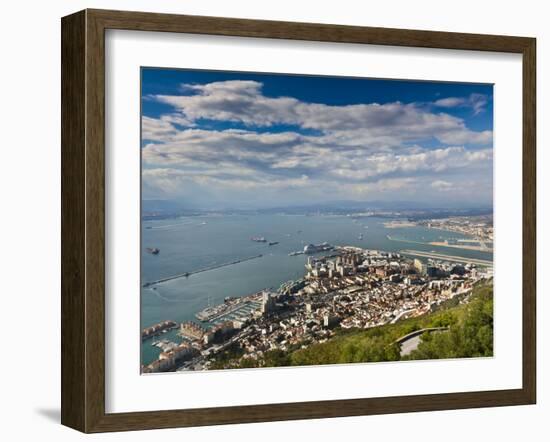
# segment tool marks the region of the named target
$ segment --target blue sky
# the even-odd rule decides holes
[[[355,78],[142,68],[142,176],[144,199],[172,199],[190,207],[215,208],[252,208],[321,203],[340,200],[369,201],[379,200],[416,201],[440,207],[471,207],[492,204],[492,173],[493,111],[492,85]]]

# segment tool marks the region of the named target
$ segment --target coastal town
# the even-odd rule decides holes
[[[434,312],[448,301],[467,302],[474,285],[481,281],[491,281],[493,276],[492,262],[482,260],[460,261],[438,255],[415,257],[410,254],[367,249],[349,246],[340,247],[323,244],[322,248],[307,244],[302,252],[307,256],[303,278],[285,283],[277,290],[265,290],[242,297],[228,297],[219,305],[209,306],[196,314],[196,320],[177,324],[169,319],[142,331],[142,341],[149,341],[161,350],[157,360],[141,367],[142,373],[153,373],[212,369],[215,362],[226,351],[237,348],[242,359],[259,360],[267,351],[300,348],[330,340],[338,329],[367,329]],[[163,339],[162,334],[174,328],[178,329],[179,343]]]
[[[430,245],[486,252],[492,252],[493,248],[493,238],[494,232],[492,215],[481,215],[477,216],[456,216],[441,218],[430,218],[413,221],[407,220],[392,220],[383,224],[388,229],[395,229],[419,226],[449,232],[453,232],[459,234],[457,238],[450,238],[424,243]],[[388,235],[388,239],[393,240],[395,239]],[[402,242],[407,242],[406,240],[398,239]]]
[[[467,217],[452,217],[441,219],[434,219],[424,220],[417,223],[418,225],[430,228],[455,232],[475,238],[469,241],[486,242],[492,243],[494,232],[492,215],[481,215],[483,216]],[[464,242],[468,240],[460,240]]]

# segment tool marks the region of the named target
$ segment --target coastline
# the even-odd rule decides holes
[[[287,253],[303,248],[305,244],[326,241],[337,246],[344,244],[366,249],[385,250],[392,253],[399,252],[404,247],[397,242],[389,242],[386,237],[389,230],[384,227],[385,218],[370,217],[356,222],[344,215],[314,216],[259,215],[255,216],[232,215],[227,217],[204,217],[209,223],[196,230],[194,224],[182,223],[176,226],[169,220],[144,223],[143,230],[147,245],[157,246],[163,251],[157,256],[144,253],[142,257],[142,265],[149,270],[141,275],[144,281],[156,280],[155,276],[163,273],[167,276],[181,274],[183,269],[208,268],[213,260],[231,262],[247,256],[263,254],[260,258],[226,267],[218,268],[184,278],[168,281],[158,286],[154,293],[142,287],[142,310],[141,323],[143,328],[167,319],[173,319],[178,322],[196,321],[195,315],[211,302],[215,305],[221,303],[225,297],[237,297],[268,288],[276,289],[290,281],[295,281],[303,277],[306,255],[289,257]],[[143,345],[142,352],[144,363],[159,356],[159,349],[150,345]],[[251,235],[258,235],[280,242],[276,247],[250,241]],[[490,258],[487,253],[456,249],[467,259]],[[411,228],[411,237],[423,235],[429,238],[427,227]],[[429,251],[435,247],[428,244],[418,244],[418,250]],[[163,223],[173,225],[168,229],[146,229],[151,225],[161,227]],[[171,331],[162,336],[167,339],[179,339]],[[436,249],[451,256],[450,250]],[[359,240],[360,232],[365,236]]]

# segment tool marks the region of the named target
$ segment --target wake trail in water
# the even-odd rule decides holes
[[[158,290],[150,289],[148,290],[151,292],[160,299],[166,302],[171,303],[177,303],[180,301],[170,299],[165,297],[160,294]]]
[[[150,230],[161,230],[170,228],[174,227],[190,225],[196,224],[192,222],[188,222],[186,223],[181,223],[173,224],[158,226],[150,227],[149,231]]]

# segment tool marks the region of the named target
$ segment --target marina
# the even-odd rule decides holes
[[[224,303],[214,306],[209,306],[199,312],[194,316],[202,322],[210,322],[215,323],[224,320],[243,320],[250,316],[254,311],[258,310],[261,304],[261,299],[262,291],[251,295],[244,296],[239,298],[233,298],[224,300]]]

